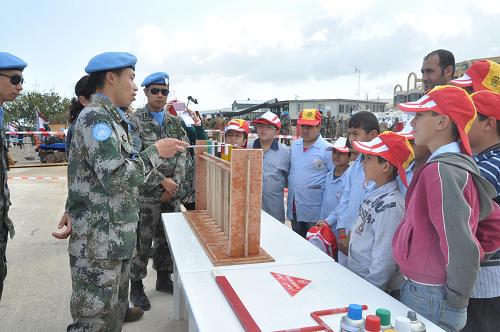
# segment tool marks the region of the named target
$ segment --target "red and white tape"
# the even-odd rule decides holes
[[[42,176],[9,176],[8,179],[11,180],[62,180],[66,181],[67,179],[67,177],[61,176],[56,177]]]

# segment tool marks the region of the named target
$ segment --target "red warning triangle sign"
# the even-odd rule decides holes
[[[274,277],[291,296],[293,296],[296,294],[311,282],[310,280],[300,278],[287,275],[273,272],[270,273],[274,276]]]

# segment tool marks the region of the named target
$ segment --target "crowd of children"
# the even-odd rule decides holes
[[[339,251],[332,255],[345,267],[396,298],[447,331],[494,331],[500,312],[498,295],[489,285],[500,282],[500,255],[494,254],[500,246],[500,210],[497,204],[500,196],[500,85],[498,81],[500,65],[487,61],[478,61],[472,66],[464,77],[433,88],[417,101],[398,104],[399,110],[413,114],[413,120],[400,132],[386,131],[381,133],[377,119],[371,112],[357,112],[348,121],[348,139],[341,137],[332,146],[320,135],[322,116],[318,110],[304,110],[299,114],[300,137],[291,146],[288,192],[287,216],[296,232],[304,238],[313,226],[314,234],[328,238],[321,228],[328,228]],[[246,135],[240,135],[242,146],[246,144]]]

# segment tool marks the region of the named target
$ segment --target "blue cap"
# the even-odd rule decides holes
[[[350,304],[348,308],[348,317],[353,320],[361,320],[362,318],[362,306],[357,304]]]
[[[167,73],[163,72],[156,72],[152,74],[151,74],[145,78],[141,85],[143,87],[145,87],[149,85],[154,84],[168,85],[169,83],[169,76]]]
[[[100,54],[93,57],[85,68],[85,72],[88,74],[101,71],[108,71],[123,68],[131,68],[135,70],[135,66],[137,59],[134,55],[126,52],[106,52],[101,54]]]
[[[2,70],[17,69],[22,71],[27,65],[27,63],[21,59],[7,52],[0,52],[0,70]]]

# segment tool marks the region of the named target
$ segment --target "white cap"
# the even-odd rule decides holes
[[[401,332],[411,332],[411,322],[409,318],[400,316],[398,317],[396,317],[395,323],[395,327],[396,331]]]

